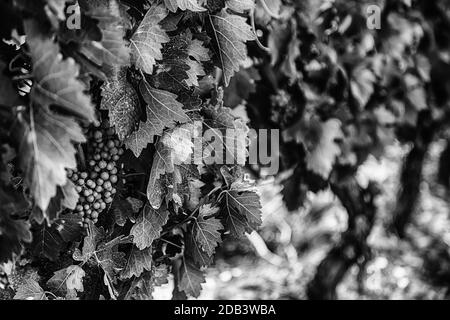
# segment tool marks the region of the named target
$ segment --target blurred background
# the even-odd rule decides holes
[[[439,140],[433,143],[426,158],[420,199],[407,230],[407,236],[402,240],[389,230],[398,190],[400,167],[410,147],[396,144],[388,148],[385,156],[378,160],[371,157],[358,169],[357,180],[362,185],[367,185],[369,179],[378,182],[382,190],[375,200],[378,210],[375,223],[367,241],[370,249],[367,258],[352,266],[336,287],[337,299],[449,299],[450,273],[450,229],[448,191],[437,182],[439,157],[445,146],[445,141]],[[343,233],[347,228],[347,214],[338,199],[328,190],[309,194],[303,208],[289,213],[283,203],[279,185],[273,180],[260,182],[259,189],[262,196],[264,221],[261,230],[249,236],[247,241],[228,240],[218,254],[215,265],[208,269],[206,283],[199,298],[208,299],[307,299],[308,286],[312,285],[319,264],[340,241]],[[171,299],[173,281],[155,290],[155,299]]]

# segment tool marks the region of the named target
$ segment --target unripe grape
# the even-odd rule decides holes
[[[110,177],[108,173],[109,172],[102,172],[100,176],[102,180],[103,179],[105,181],[109,179]]]

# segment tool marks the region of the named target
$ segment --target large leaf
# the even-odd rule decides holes
[[[100,41],[85,40],[81,49],[81,52],[92,61],[100,66],[104,64],[114,67],[114,66],[127,65],[130,63],[130,49],[124,39],[126,31],[124,17],[122,17],[119,3],[115,0],[84,0],[80,3],[85,10],[86,15],[98,21],[98,27],[101,31],[102,37]]]
[[[118,69],[115,69],[112,76],[102,85],[102,94],[101,109],[109,111],[109,117],[111,124],[115,126],[119,139],[124,140],[132,133],[137,126],[141,112],[140,104],[138,95],[135,89],[126,79],[126,68],[122,68]]]
[[[162,228],[168,221],[169,213],[167,209],[163,207],[157,210],[154,209],[147,205],[144,208],[141,214],[138,218],[135,225],[131,228],[130,235],[134,236],[133,240],[134,244],[141,250],[149,247],[152,245],[153,241],[160,237],[160,235]]]
[[[52,39],[39,33],[39,27],[34,20],[26,20],[25,27],[29,49],[33,64],[33,73],[34,81],[31,93],[31,98],[34,103],[44,107],[55,105],[70,113],[91,121],[95,120],[95,111],[89,96],[84,93],[86,89],[82,82],[76,79],[79,73],[79,67],[72,58],[63,59],[58,46]]]
[[[225,86],[228,86],[231,78],[239,70],[240,66],[247,58],[247,51],[245,43],[255,39],[255,35],[251,28],[247,23],[245,18],[237,15],[230,14],[224,9],[216,15],[210,15],[210,20],[213,34],[212,39],[214,41],[216,52],[218,56],[220,66],[223,72]]]
[[[170,40],[166,33],[159,24],[168,14],[168,12],[163,6],[159,5],[157,6],[152,6],[147,12],[131,39],[131,53],[132,63],[134,63],[136,67],[141,69],[148,74],[152,74],[155,62],[162,59],[162,55],[161,51],[163,43],[167,43]]]
[[[195,12],[202,12],[207,10],[198,4],[199,0],[164,0],[164,5],[165,4],[166,8],[172,12],[176,12],[178,8],[179,9],[184,10],[182,11],[189,10]]]
[[[182,123],[188,122],[189,118],[182,108],[182,104],[176,100],[177,96],[169,92],[152,88],[147,81],[143,80],[140,85],[140,91],[146,103],[147,121],[145,122],[141,122],[139,129],[126,139],[125,143],[133,152],[138,157],[144,148],[146,148],[148,144],[153,142],[155,136],[161,136],[165,128],[173,128],[177,122]]]
[[[20,161],[20,165],[25,174],[25,181],[31,193],[36,204],[42,211],[46,211],[51,199],[56,195],[58,186],[65,186],[67,182],[66,168],[76,168],[75,149],[72,142],[82,143],[86,140],[79,125],[71,118],[57,115],[44,108],[37,109],[31,107],[29,116],[21,118],[21,140],[19,157]]]

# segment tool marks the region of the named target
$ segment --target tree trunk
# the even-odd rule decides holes
[[[420,195],[420,184],[422,180],[422,171],[424,160],[430,144],[436,131],[437,124],[432,120],[430,112],[420,113],[418,118],[416,135],[413,147],[405,160],[400,179],[400,187],[397,199],[396,207],[393,213],[393,227],[395,231],[400,238],[404,238],[406,228],[411,218]]]
[[[373,202],[375,197],[378,193],[378,188],[371,182],[366,190],[359,186],[353,174],[347,174],[343,177],[337,177],[331,185],[332,190],[340,200],[342,204],[346,209],[348,214],[348,226],[337,245],[329,251],[327,255],[319,265],[315,276],[308,286],[308,299],[322,300],[337,299],[336,291],[337,285],[341,282],[348,270],[360,260],[369,256],[369,248],[366,241],[372,229],[376,212],[376,208]]]

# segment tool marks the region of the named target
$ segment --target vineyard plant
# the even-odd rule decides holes
[[[382,225],[386,233],[405,241],[415,236],[409,230],[420,202],[425,163],[432,144],[437,139],[449,142],[439,154],[436,184],[450,188],[450,4],[446,0],[8,0],[0,1],[0,300],[150,300],[159,287],[171,284],[171,299],[198,298],[217,254],[224,255],[224,243],[256,243],[263,238],[257,234],[265,219],[260,185],[274,184],[289,217],[300,213],[310,195],[329,190],[346,213],[346,225],[316,267],[304,290],[308,299],[337,299],[337,287],[356,266],[361,271],[375,257],[369,240],[381,210],[379,198],[385,187],[373,179],[362,183],[358,176],[368,159],[383,159],[391,146],[407,147],[399,170],[395,204]],[[435,271],[450,289],[450,244],[438,240],[442,255],[436,261],[448,261],[447,269]]]

